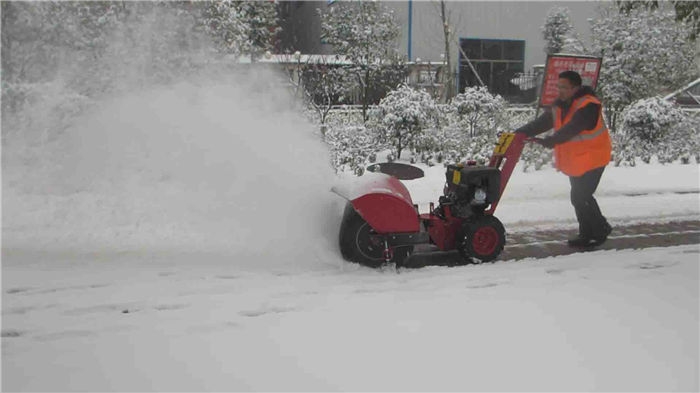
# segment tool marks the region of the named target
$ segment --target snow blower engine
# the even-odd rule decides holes
[[[476,162],[471,161],[465,166],[461,164],[447,166],[444,195],[439,198],[439,206],[433,213],[444,216],[444,206],[450,206],[452,216],[463,219],[482,214],[490,204],[496,202],[500,196],[500,170],[496,168],[475,166]]]

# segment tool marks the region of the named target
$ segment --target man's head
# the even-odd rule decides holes
[[[573,71],[564,71],[557,76],[559,77],[557,85],[559,95],[558,98],[563,101],[570,101],[574,95],[578,90],[581,86],[582,82],[581,76],[577,72]]]

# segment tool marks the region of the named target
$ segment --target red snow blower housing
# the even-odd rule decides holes
[[[496,259],[503,249],[506,241],[504,226],[493,214],[523,149],[525,138],[523,134],[501,133],[488,166],[476,166],[473,161],[447,166],[445,187],[436,207],[431,201],[428,213],[420,214],[407,189],[399,179],[415,179],[420,169],[406,164],[377,164],[367,169],[384,173],[359,186],[350,196],[339,194],[348,200],[340,228],[339,240],[342,256],[347,260],[374,267],[393,262],[398,266],[421,266],[420,257],[438,251],[459,251],[462,263],[488,262]],[[426,248],[432,252],[414,253],[415,248]]]

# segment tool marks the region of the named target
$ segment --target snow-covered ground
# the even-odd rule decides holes
[[[698,390],[700,301],[698,279],[700,245],[635,250],[603,251],[537,260],[503,261],[488,265],[396,271],[368,269],[343,262],[335,245],[343,201],[328,189],[349,179],[333,175],[326,150],[309,124],[296,114],[282,92],[258,86],[272,81],[264,76],[251,75],[225,83],[190,82],[106,100],[54,139],[3,133],[2,276],[2,390],[283,391],[339,390],[470,391],[618,390],[655,391]],[[698,165],[641,165],[634,168],[607,168],[597,194],[602,209],[613,224],[700,218]],[[549,169],[530,173],[516,170],[497,212],[509,232],[576,227],[566,176]],[[439,196],[444,182],[444,168],[426,168],[426,178],[405,182],[422,210]]]

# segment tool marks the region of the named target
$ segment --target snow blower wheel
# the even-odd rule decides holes
[[[376,268],[381,266],[387,262],[384,255],[385,245],[384,237],[376,232],[355,210],[349,202],[346,206],[340,228],[339,239],[341,253],[344,259],[369,267]],[[393,248],[393,256],[392,261],[399,265],[413,250],[413,246],[403,246]]]
[[[470,218],[464,221],[460,232],[458,236],[459,242],[458,249],[461,255],[467,263],[476,263],[489,262],[495,260],[504,248],[505,242],[505,230],[503,225],[496,217],[489,215],[484,215]]]

